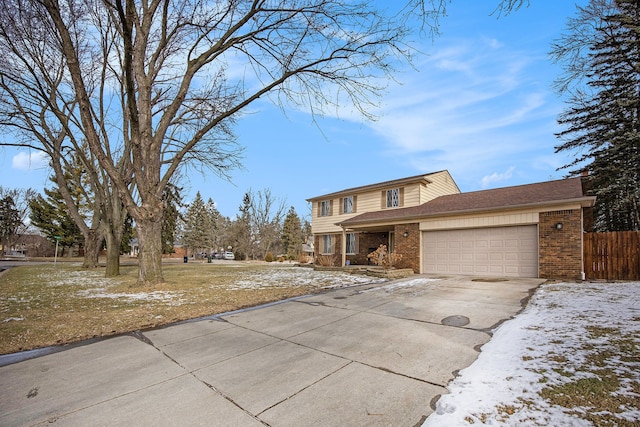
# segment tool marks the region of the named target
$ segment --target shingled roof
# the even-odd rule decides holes
[[[346,227],[378,222],[406,220],[433,216],[452,215],[465,213],[529,207],[530,206],[554,204],[560,202],[579,201],[589,206],[593,205],[595,197],[584,195],[581,177],[531,184],[441,196],[420,206],[363,213],[337,224]]]

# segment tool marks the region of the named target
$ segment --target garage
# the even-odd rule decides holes
[[[423,252],[423,273],[476,275],[483,276],[538,277],[538,231],[536,225],[518,226],[450,230],[424,231],[422,236]]]

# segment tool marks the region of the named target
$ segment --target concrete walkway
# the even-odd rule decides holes
[[[481,346],[491,338],[488,332],[500,322],[517,314],[530,291],[543,282],[538,279],[517,279],[506,281],[474,281],[469,277],[416,277],[382,284],[353,287],[217,317],[100,341],[0,368],[0,426],[50,425],[77,426],[318,426],[418,426],[432,411],[432,406],[457,371],[473,363]]]

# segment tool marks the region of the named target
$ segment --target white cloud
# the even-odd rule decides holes
[[[21,151],[12,158],[12,168],[24,171],[30,171],[42,168],[47,167],[48,163],[48,158],[46,154],[42,152],[38,151],[34,151],[28,152]]]
[[[387,143],[387,157],[394,157],[405,166],[424,172],[447,169],[455,176],[464,191],[487,187],[498,182],[528,180],[532,175],[533,164],[539,157],[553,154],[555,122],[559,103],[551,94],[549,80],[538,70],[546,64],[546,57],[485,38],[455,40],[439,48],[417,65],[419,72],[401,75],[404,85],[390,89],[381,119],[369,126]]]
[[[487,188],[493,184],[501,182],[506,181],[512,178],[515,167],[512,166],[506,171],[502,173],[495,172],[490,175],[484,176],[481,181],[482,188]]]

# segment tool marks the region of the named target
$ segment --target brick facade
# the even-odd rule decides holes
[[[410,224],[395,225],[395,253],[402,255],[402,258],[395,267],[398,268],[411,268],[415,274],[420,274],[420,236],[419,223],[414,223]],[[403,237],[406,231],[408,237]]]
[[[582,263],[582,213],[580,209],[540,212],[539,221],[539,277],[544,278],[575,280],[581,280],[583,268]],[[562,224],[562,228],[558,229],[556,224]]]
[[[381,245],[388,245],[389,232],[366,232],[362,233],[356,233],[358,253],[345,256],[350,265],[373,265],[366,256],[377,249]],[[412,250],[413,245],[405,249],[406,255],[403,251],[403,259],[397,268],[413,268],[415,272],[420,271],[412,266],[419,266],[419,252]],[[340,266],[342,253],[342,234],[332,234],[333,251],[332,252],[332,260],[334,266]],[[326,255],[322,253],[323,235],[314,236],[314,243],[316,250],[316,255]],[[406,246],[406,242],[401,242],[400,239],[404,239],[402,235],[407,227],[403,227],[398,226],[396,232],[396,247],[400,242],[401,248]],[[417,224],[414,224],[415,228],[415,232],[410,233],[411,240],[416,239],[419,245],[419,238]],[[408,262],[404,259],[411,259],[411,257],[416,257],[415,261]],[[395,251],[398,252],[397,246]]]
[[[314,235],[314,241],[315,255],[316,257],[321,256],[323,257],[328,256],[332,258],[332,266],[341,266],[341,258],[342,236],[339,234],[332,234],[332,244],[333,248],[332,254],[327,254],[323,253],[323,235]]]
[[[351,262],[352,264],[365,265],[372,264],[367,257],[368,254],[375,251],[381,245],[388,245],[388,233],[385,232],[381,233],[372,233],[358,233],[358,245],[359,253],[356,255],[347,257]]]
[[[539,277],[551,279],[582,280],[583,265],[582,254],[583,215],[581,209],[540,212],[538,228],[539,238],[538,244],[539,252]],[[392,230],[395,234],[395,253],[402,255],[402,259],[393,267],[400,268],[410,268],[418,275],[421,269],[420,260],[420,252],[421,232],[417,223],[395,225]],[[352,265],[370,265],[367,255],[375,250],[382,244],[388,245],[388,232],[364,232],[357,233],[358,253],[354,255],[347,255],[346,259]],[[335,266],[341,266],[342,234],[333,234],[333,262]],[[315,248],[322,249],[322,236],[315,236]],[[556,224],[562,224],[562,228],[558,229]],[[408,237],[403,237],[406,231]],[[316,251],[321,256],[321,250]]]

